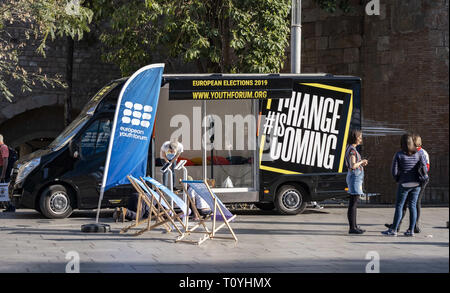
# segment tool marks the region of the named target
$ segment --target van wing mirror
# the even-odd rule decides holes
[[[78,143],[74,142],[76,141],[71,140],[69,144],[69,149],[70,153],[73,158],[78,158],[80,153],[79,151],[79,147]]]

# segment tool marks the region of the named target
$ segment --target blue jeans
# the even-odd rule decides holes
[[[364,194],[362,187],[364,179],[364,171],[362,170],[357,169],[355,170],[348,170],[346,181],[348,188],[348,193],[352,195],[360,195]]]
[[[403,208],[406,200],[409,199],[408,205],[410,213],[410,225],[409,229],[413,232],[416,223],[417,217],[417,207],[416,209],[418,197],[420,193],[421,188],[420,186],[414,187],[404,187],[399,184],[398,185],[396,200],[396,206],[393,224],[392,230],[395,231],[397,230],[403,215]]]

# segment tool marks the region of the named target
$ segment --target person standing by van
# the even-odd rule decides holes
[[[381,233],[390,236],[397,236],[397,231],[403,215],[403,208],[406,201],[408,199],[410,214],[410,225],[408,230],[403,234],[406,236],[414,236],[414,229],[417,217],[417,201],[421,190],[419,174],[419,162],[426,166],[425,156],[423,156],[418,152],[413,140],[413,136],[409,134],[404,134],[401,138],[401,151],[396,153],[393,159],[391,171],[394,178],[398,184],[397,190],[395,214],[392,227]]]
[[[4,140],[3,135],[0,134],[0,182],[9,182],[10,180],[10,171],[12,166],[9,166],[9,160],[10,154],[8,146],[4,143]],[[8,202],[7,206],[4,212],[15,212],[15,206],[10,202]]]
[[[364,194],[362,187],[364,176],[364,169],[363,167],[368,165],[368,161],[365,159],[363,160],[356,148],[357,146],[362,144],[363,140],[361,130],[352,130],[349,137],[348,144],[345,155],[345,160],[348,171],[346,181],[347,181],[348,191],[350,197],[347,216],[348,216],[349,226],[349,234],[362,234],[366,231],[357,227],[357,203],[359,196]]]
[[[419,134],[414,134],[413,136],[413,140],[418,152],[425,160],[427,170],[428,173],[430,169],[430,161],[428,152],[423,149],[422,146],[422,140]],[[416,223],[414,228],[414,232],[420,234],[421,230],[419,226],[419,220],[421,212],[421,202],[423,194],[427,184],[428,184],[428,181],[424,182],[421,182],[421,189],[418,198],[416,207],[417,211],[417,216]]]
[[[7,146],[4,142],[4,138],[0,133],[0,181],[9,181],[9,174],[6,172],[8,167],[9,151],[8,147]]]
[[[160,152],[160,156],[164,161],[165,163],[172,162],[171,168],[172,172],[173,186],[174,186],[176,182],[175,179],[175,166],[178,159],[184,149],[182,144],[176,140],[171,140],[173,141],[166,141],[161,147]],[[163,173],[163,184],[168,187],[168,172]]]
[[[416,134],[413,134],[412,137],[413,137],[414,145],[416,146],[418,153],[422,156],[424,156],[426,164],[427,169],[428,173],[430,169],[430,164],[429,155],[422,147],[422,141],[420,135]],[[414,233],[419,233],[422,231],[421,230],[419,226],[419,221],[421,210],[421,202],[425,187],[429,183],[424,181],[421,185],[421,189],[418,198],[416,207],[417,211],[417,215],[416,224],[414,228]],[[399,231],[401,224],[406,213],[407,207],[407,205],[404,205],[402,213],[402,217],[399,225],[397,229],[397,233]],[[392,228],[393,224],[386,224],[384,225],[388,228]]]

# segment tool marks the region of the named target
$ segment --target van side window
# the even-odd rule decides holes
[[[107,151],[111,130],[111,119],[100,119],[92,123],[84,133],[81,138],[81,142],[80,146],[81,150],[81,158],[84,159],[88,158],[96,154],[102,153]]]

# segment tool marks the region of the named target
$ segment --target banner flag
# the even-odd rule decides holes
[[[146,176],[148,150],[151,139],[162,79],[164,64],[152,64],[144,67],[135,72],[127,81],[121,91],[117,103],[108,149],[99,202],[99,211],[104,191],[105,191],[115,186],[129,183],[126,176],[131,175],[137,178]]]

